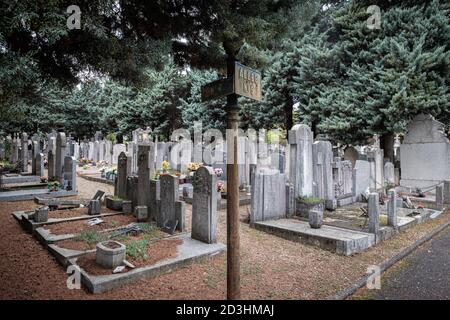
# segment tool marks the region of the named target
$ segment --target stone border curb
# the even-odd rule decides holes
[[[420,246],[426,242],[430,240],[435,236],[450,226],[450,220],[445,223],[429,233],[425,236],[419,239],[407,248],[403,249],[400,253],[397,254],[385,261],[380,265],[380,270],[381,274],[391,267],[396,263],[409,255]],[[366,284],[368,279],[370,275],[364,275],[354,283],[346,288],[340,291],[334,295],[328,297],[324,300],[344,300]]]

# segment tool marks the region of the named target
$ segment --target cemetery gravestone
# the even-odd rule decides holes
[[[119,156],[118,157],[118,168],[117,170],[118,174],[116,180],[116,195],[120,198],[125,199],[126,197],[126,193],[127,177],[132,174],[131,173],[131,164],[132,160],[130,155],[129,154],[125,152],[121,152]]]
[[[326,208],[332,210],[336,209],[337,203],[334,194],[333,188],[332,165],[331,165],[333,157],[332,144],[328,141],[316,141],[313,145],[313,168],[315,187],[315,196],[324,200]]]
[[[400,147],[401,180],[400,185],[405,187],[422,188],[430,187],[439,183],[443,180],[450,180],[450,142],[445,133],[444,125],[436,120],[431,116],[422,114],[415,117],[409,125],[407,129],[407,133]]]
[[[294,188],[295,197],[311,197],[313,194],[313,134],[309,127],[303,124],[296,124],[289,132],[289,157],[290,155],[289,164],[289,181],[293,184]]]
[[[217,193],[215,189],[217,184],[217,178],[212,167],[201,167],[195,172],[193,185],[194,189],[193,197],[192,216],[192,238],[207,243],[216,243],[217,214]]]
[[[62,185],[64,176],[63,178],[64,169],[63,169],[65,153],[66,153],[67,142],[65,133],[61,132],[60,131],[57,135],[56,141],[55,164],[55,177]]]

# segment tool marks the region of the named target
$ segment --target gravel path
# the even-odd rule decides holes
[[[446,300],[450,299],[450,228],[448,228],[439,234],[428,243],[420,247],[412,254],[406,258],[393,268],[382,275],[382,285],[381,290],[364,290],[354,298],[374,299],[381,300]]]

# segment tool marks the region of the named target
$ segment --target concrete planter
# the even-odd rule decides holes
[[[312,211],[318,211],[323,213],[324,209],[324,205],[321,201],[321,203],[308,203],[301,201],[297,200],[296,203],[296,215],[298,215],[305,218],[309,218],[309,213]]]
[[[309,213],[309,224],[311,228],[316,229],[320,229],[323,224],[323,211],[317,211],[311,210]]]
[[[96,263],[103,267],[110,268],[115,268],[123,263],[126,257],[126,246],[122,243],[115,241],[110,240],[98,243],[96,247]]]
[[[122,211],[123,204],[123,200],[121,199],[114,199],[114,198],[110,196],[106,196],[108,197],[105,197],[105,203],[107,208],[112,210],[115,211]]]

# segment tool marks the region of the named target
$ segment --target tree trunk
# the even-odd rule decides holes
[[[293,105],[288,103],[286,103],[284,109],[285,124],[286,136],[287,139],[288,135],[289,130],[291,130],[293,126]]]
[[[391,134],[385,134],[380,137],[380,146],[384,151],[384,158],[391,162],[392,163],[394,163],[394,136]]]

